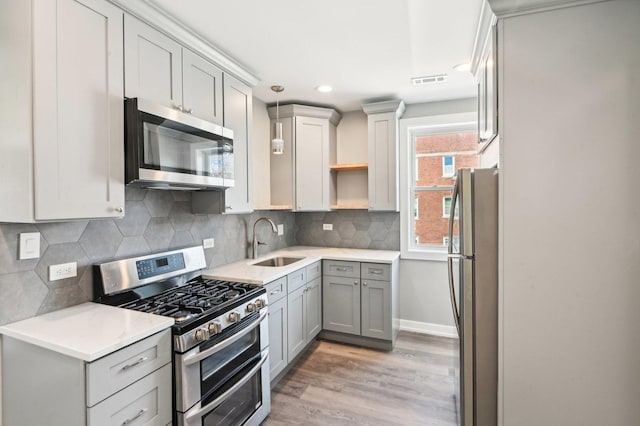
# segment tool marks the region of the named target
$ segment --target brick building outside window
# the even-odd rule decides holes
[[[477,153],[477,133],[471,131],[463,132],[434,134],[419,136],[415,139],[413,182],[414,198],[413,230],[416,245],[444,246],[448,240],[448,230],[449,212],[451,201],[451,192],[455,182],[456,172],[459,168],[472,168],[479,167],[479,157]],[[454,235],[457,234],[457,222],[454,229]]]

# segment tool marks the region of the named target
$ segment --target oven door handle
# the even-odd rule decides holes
[[[185,416],[186,424],[191,424],[191,420],[199,419],[221,404],[240,388],[248,382],[265,363],[268,358],[268,349],[265,349],[261,354],[261,358],[257,365],[252,368],[245,376],[217,398],[205,406],[200,408],[195,409],[191,412],[187,412]]]
[[[191,365],[199,362],[214,353],[234,343],[258,327],[266,318],[268,313],[267,309],[263,309],[259,317],[255,323],[209,348],[201,352],[197,352],[190,355],[185,356],[181,362],[185,365]]]

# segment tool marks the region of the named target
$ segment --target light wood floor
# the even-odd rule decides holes
[[[457,372],[457,340],[404,332],[400,332],[395,349],[391,352],[384,352],[325,341],[316,341],[295,367],[287,373],[272,391],[272,411],[263,426],[299,424],[312,425],[443,425],[452,426],[457,425],[454,390],[454,376]]]

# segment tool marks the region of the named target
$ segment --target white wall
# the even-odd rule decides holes
[[[500,125],[502,166],[501,181],[501,326],[500,341],[501,425],[637,425],[640,420],[640,308],[640,71],[640,1],[617,0],[503,19],[499,32]]]
[[[270,183],[270,121],[267,110],[266,104],[254,97],[253,102],[252,152],[253,158],[253,177],[254,199],[254,208],[257,210],[268,209],[271,204]]]

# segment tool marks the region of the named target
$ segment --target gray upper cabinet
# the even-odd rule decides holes
[[[125,96],[129,98],[138,97],[174,108],[182,108],[182,48],[178,43],[151,27],[131,16],[125,15],[124,21],[125,85]]]
[[[123,89],[122,11],[104,0],[60,0],[56,2],[44,1],[3,1],[0,5],[0,26],[3,30],[3,38],[12,42],[4,44],[0,77],[6,100],[0,107],[0,124],[3,130],[3,141],[0,156],[0,196],[5,202],[0,214],[0,221],[21,222],[91,218],[122,217],[124,208]]]
[[[482,10],[477,31],[478,35],[474,49],[474,55],[471,69],[478,82],[478,141],[481,145],[479,150],[483,150],[498,136],[498,96],[497,89],[498,85],[497,66],[497,19],[491,10],[487,2],[483,2]]]
[[[271,155],[271,204],[275,206],[288,207],[295,211],[328,211],[336,201],[336,184],[331,174],[330,165],[336,162],[336,129],[341,117],[335,110],[301,105],[288,105],[280,107],[279,115],[280,120],[283,124],[284,155]],[[268,113],[271,119],[272,139],[275,133],[276,108],[271,106]]]
[[[363,106],[363,110],[368,116],[368,154],[369,158],[368,175],[368,185],[369,211],[399,211],[399,200],[398,187],[399,183],[398,132],[398,121],[406,109],[403,101],[397,101],[389,101],[367,104]]]
[[[130,98],[138,97],[189,113],[216,124],[223,125],[223,90],[222,71],[210,62],[190,51],[162,33],[131,16],[125,15],[124,31],[125,55],[125,96]]]
[[[192,212],[197,213],[213,213],[236,214],[251,213],[253,209],[253,194],[251,142],[252,120],[252,89],[231,76],[224,74],[224,126],[234,131],[234,161],[232,165],[234,172],[234,187],[229,188],[222,192],[203,191],[195,192],[192,197]],[[225,163],[225,167],[231,166]]]
[[[186,49],[182,49],[182,56],[183,96],[183,108],[195,116],[214,123],[221,124],[225,123],[225,127],[229,127],[224,119],[223,112],[223,74],[221,70],[201,57]],[[242,116],[246,117],[246,109],[242,112]],[[236,136],[234,129],[234,137]]]

